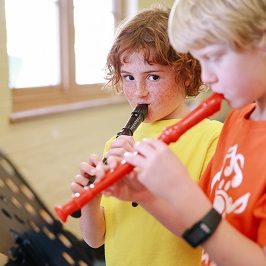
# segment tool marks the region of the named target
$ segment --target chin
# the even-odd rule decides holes
[[[251,103],[236,102],[231,102],[230,100],[229,104],[231,108],[236,109],[240,109],[244,107],[249,104]]]
[[[153,123],[158,121],[162,119],[156,117],[152,117],[148,115],[144,121],[144,122],[149,123]]]
[[[144,122],[146,123],[150,123],[150,124],[155,122],[159,120],[149,119],[145,119]]]

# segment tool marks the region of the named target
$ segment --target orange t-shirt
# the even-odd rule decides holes
[[[242,109],[231,113],[226,120],[219,140],[215,154],[212,159],[200,181],[200,184],[203,190],[212,202],[214,207],[221,213],[225,219],[245,236],[262,246],[266,246],[266,121],[257,121],[249,120],[250,115],[256,106],[253,104]],[[215,265],[210,259],[208,255],[204,253],[202,259],[202,265]]]

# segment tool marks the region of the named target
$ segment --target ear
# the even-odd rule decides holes
[[[186,88],[190,86],[191,82],[191,80],[186,80],[185,82],[185,86]]]
[[[194,81],[192,80],[193,78],[191,74],[191,73],[188,72],[190,71],[186,71],[186,79],[184,83],[185,87],[186,88],[190,87],[192,82]]]

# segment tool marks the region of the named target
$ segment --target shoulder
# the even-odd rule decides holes
[[[201,122],[202,127],[205,128],[216,128],[221,129],[223,127],[223,123],[217,120],[205,119]]]
[[[183,140],[185,141],[185,140],[192,145],[194,143],[195,145],[199,145],[199,143],[202,143],[202,145],[209,146],[211,142],[212,143],[217,142],[223,127],[223,123],[220,122],[216,120],[205,119],[200,122],[194,126],[184,134]]]
[[[197,129],[199,131],[200,131],[205,134],[210,135],[215,135],[220,134],[221,131],[223,127],[223,123],[219,121],[215,120],[208,119],[204,119],[203,121],[198,124]]]

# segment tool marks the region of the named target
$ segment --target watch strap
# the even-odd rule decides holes
[[[222,218],[220,214],[213,207],[201,220],[196,223],[190,228],[185,231],[182,235],[182,238],[187,242],[193,247],[197,247],[198,246],[207,240],[214,232],[218,226]]]

